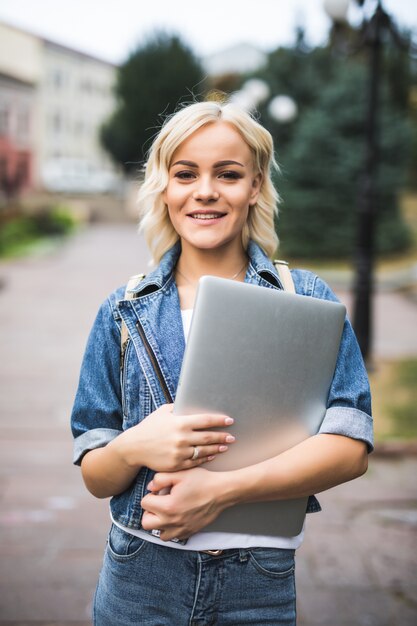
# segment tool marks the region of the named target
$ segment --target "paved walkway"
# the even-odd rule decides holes
[[[0,458],[0,625],[88,626],[92,594],[99,569],[108,526],[107,502],[94,499],[83,487],[79,471],[71,465],[72,444],[68,422],[83,348],[98,305],[107,293],[133,273],[146,269],[147,254],[132,225],[97,226],[78,235],[47,256],[0,264],[0,337],[2,356],[0,363],[0,403],[1,425]],[[330,491],[320,497],[325,513],[309,516],[305,543],[298,552],[299,626],[414,626],[417,622],[417,544],[416,540],[417,520],[417,458],[380,458],[373,456],[368,474],[359,480]],[[417,305],[389,292],[377,296],[375,352],[380,356],[416,354]]]

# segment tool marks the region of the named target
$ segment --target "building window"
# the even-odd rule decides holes
[[[17,116],[17,134],[20,139],[24,139],[28,137],[29,131],[29,115],[28,111],[20,111]]]
[[[54,134],[59,134],[61,131],[63,127],[63,120],[62,115],[58,112],[57,112],[51,116],[51,129]]]
[[[9,109],[5,106],[3,106],[0,110],[0,134],[2,135],[6,135],[6,137],[9,133],[10,113]]]
[[[53,87],[57,90],[59,90],[64,86],[65,78],[64,73],[59,69],[57,68],[52,70],[51,75],[51,83]]]

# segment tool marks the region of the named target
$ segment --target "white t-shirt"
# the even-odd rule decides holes
[[[266,547],[273,547],[283,549],[296,549],[302,544],[304,533],[304,527],[299,535],[292,537],[250,535],[237,533],[207,532],[201,531],[190,537],[185,545],[173,541],[167,542],[162,541],[158,537],[141,530],[137,530],[126,527],[117,522],[112,518],[113,523],[125,531],[136,536],[151,542],[178,549],[199,551],[235,548]],[[193,309],[181,310],[185,340],[187,340],[191,323]]]

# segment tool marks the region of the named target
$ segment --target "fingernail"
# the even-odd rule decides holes
[[[220,445],[219,447],[219,451],[222,452],[227,451],[228,447],[224,445]]]
[[[215,457],[215,455],[210,455],[212,456],[208,456],[207,459],[208,461],[212,461]]]
[[[231,435],[227,435],[225,439],[226,442],[231,443],[235,441],[235,437]]]
[[[230,425],[230,424],[234,423],[234,419],[230,417],[226,417],[225,422],[226,425]]]

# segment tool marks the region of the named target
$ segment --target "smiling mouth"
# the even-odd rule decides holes
[[[227,214],[223,213],[217,212],[216,213],[212,212],[213,213],[198,213],[188,214],[188,216],[194,219],[203,220],[208,220],[220,218],[225,216]]]

